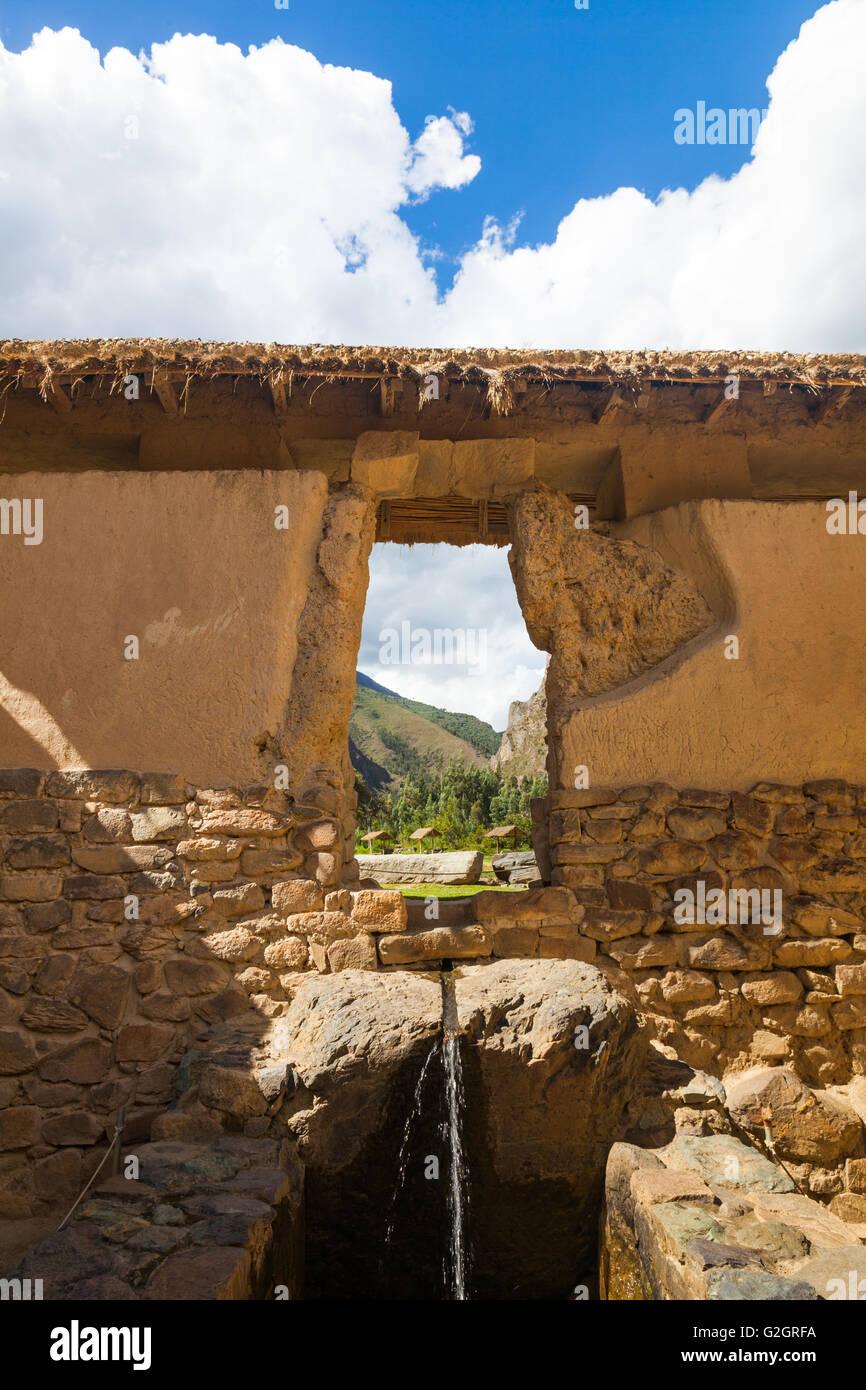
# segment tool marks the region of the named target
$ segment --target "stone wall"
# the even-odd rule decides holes
[[[715,1072],[786,1061],[811,1086],[843,1085],[866,1068],[866,789],[836,780],[793,786],[761,783],[748,795],[674,789],[665,785],[551,793],[552,885],[518,893],[487,892],[458,902],[407,903],[394,891],[358,888],[350,807],[341,814],[342,794],[327,783],[311,788],[304,803],[270,787],[207,790],[167,774],[20,770],[0,776],[0,1189],[27,1204],[73,1192],[123,1105],[130,1134],[147,1135],[151,1121],[171,1099],[183,1053],[212,1026],[243,1012],[270,1018],[284,1011],[305,971],[439,969],[444,961],[512,957],[593,961],[635,1003],[652,1035],[691,1065]],[[677,893],[704,890],[780,893],[780,921],[677,921]]]
[[[248,1010],[271,1014],[290,996],[293,972],[376,966],[374,932],[405,927],[406,913],[399,895],[351,892],[339,883],[357,881],[350,810],[340,819],[341,794],[331,785],[310,786],[304,803],[266,786],[232,790],[195,789],[175,775],[25,769],[0,773],[0,1202],[12,1211],[76,1193],[96,1146],[102,1145],[120,1105],[127,1108],[127,1136],[146,1137],[152,1117],[173,1097],[176,1069],[189,1045],[216,1023]]]
[[[790,1059],[807,1081],[835,1085],[866,1069],[866,791],[837,779],[790,786],[763,782],[748,794],[675,789],[664,784],[613,789],[551,792],[549,821],[553,887],[516,902],[516,921],[506,917],[512,902],[489,893],[475,907],[493,929],[494,954],[572,954],[605,967],[638,1003],[657,1035],[691,1064],[713,1070]],[[730,922],[712,917],[712,902],[704,921],[675,920],[677,890],[698,891],[699,882],[712,889],[777,891],[781,921]]]

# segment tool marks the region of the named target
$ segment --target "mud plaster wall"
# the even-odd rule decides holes
[[[591,785],[625,785],[648,780],[743,792],[767,776],[784,783],[824,777],[861,778],[866,761],[866,707],[859,695],[866,683],[866,611],[856,598],[866,590],[866,547],[861,536],[828,535],[824,504],[710,500],[686,503],[606,528],[607,534],[575,531],[567,499],[544,491],[519,498],[513,510],[515,579],[532,639],[553,652],[548,680],[551,786],[572,788],[576,767],[586,766]],[[725,637],[739,639],[739,660],[725,659]],[[634,564],[643,555],[644,575]]]
[[[269,758],[259,747],[285,720],[296,660],[299,628],[315,570],[328,504],[327,481],[320,473],[243,472],[202,474],[130,473],[23,474],[3,494],[44,500],[44,537],[40,545],[25,545],[21,536],[5,535],[0,543],[0,582],[3,594],[0,675],[0,765],[7,767],[145,767],[182,774],[199,785],[251,782],[262,776]],[[359,629],[366,585],[365,555],[355,580]],[[124,639],[133,633],[140,639],[140,659],[124,660]],[[275,529],[276,506],[288,506],[289,530]]]

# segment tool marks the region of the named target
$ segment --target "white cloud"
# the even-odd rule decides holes
[[[321,65],[311,54],[276,40],[247,54],[207,37],[176,36],[141,60],[119,48],[100,56],[75,30],[41,31],[21,56],[0,50],[0,163],[6,256],[0,274],[0,310],[5,330],[32,336],[142,334],[314,341],[364,338],[378,315],[377,331],[408,338],[417,307],[435,302],[435,286],[399,210],[413,197],[424,197],[436,186],[455,188],[475,176],[479,161],[463,153],[465,134],[447,116],[429,121],[414,147],[393,108],[390,83],[363,72]]]
[[[467,113],[454,112],[448,117],[428,117],[424,130],[415,142],[413,148],[414,159],[406,177],[407,188],[426,197],[433,188],[458,188],[468,183],[480,172],[481,162],[479,156],[463,154],[463,141],[472,131],[472,123]]]
[[[691,193],[679,188],[653,201],[632,188],[577,202],[549,245],[521,246],[517,226],[479,228],[450,293],[438,297],[428,248],[422,248],[401,215],[407,205],[442,190],[459,190],[478,174],[480,159],[465,149],[473,127],[466,111],[430,117],[414,144],[394,108],[390,84],[365,72],[322,65],[310,54],[277,40],[247,53],[205,37],[177,36],[142,59],[118,48],[100,57],[75,30],[42,31],[20,56],[0,49],[0,184],[4,253],[0,266],[0,311],[4,331],[24,336],[155,335],[302,341],[514,346],[729,347],[841,351],[866,349],[866,147],[860,135],[866,126],[866,2],[833,0],[808,21],[769,77],[769,111],[751,156],[731,179],[709,178]]]
[[[866,151],[855,133],[866,128],[866,83],[862,72],[866,41],[866,5],[860,0],[835,0],[815,14],[781,56],[768,82],[771,101],[750,160],[730,179],[709,178],[692,192],[666,191],[655,203],[633,189],[621,188],[607,197],[580,201],[560,225],[552,245],[514,249],[493,225],[467,257],[446,307],[452,338],[517,345],[655,347],[750,347],[780,350],[862,351],[866,346],[866,260],[862,251],[866,217]]]
[[[547,657],[529,641],[504,550],[478,545],[465,547],[376,545],[371,558],[371,573],[358,666],[366,674],[397,693],[453,711],[473,714],[504,730],[510,701],[527,699],[540,685]],[[429,654],[436,656],[436,630],[463,633],[463,653],[470,659],[459,665],[444,660],[391,660],[392,655],[426,655],[423,634],[428,634]],[[460,652],[459,639],[442,635],[438,646],[441,657]],[[390,632],[397,633],[397,647],[389,639]],[[405,642],[403,624],[409,625]]]

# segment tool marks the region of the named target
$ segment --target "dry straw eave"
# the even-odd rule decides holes
[[[736,373],[743,381],[760,381],[773,385],[800,385],[819,391],[834,386],[866,386],[866,359],[863,355],[769,354],[747,351],[641,352],[630,351],[469,349],[465,350],[206,342],[164,339],[129,339],[30,341],[0,340],[0,382],[36,386],[46,398],[55,382],[69,383],[88,376],[105,376],[115,390],[129,373],[155,377],[164,373],[187,386],[194,379],[254,375],[277,388],[294,377],[338,380],[355,378],[423,380],[430,375],[483,388],[492,411],[508,414],[517,391],[531,383],[599,381],[638,389],[642,383],[688,382],[712,384]]]

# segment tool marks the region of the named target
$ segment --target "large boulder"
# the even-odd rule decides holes
[[[442,994],[439,981],[411,971],[371,972],[348,969],[332,975],[310,977],[301,983],[284,1018],[276,1022],[271,1047],[292,1069],[297,1084],[280,1117],[306,1166],[306,1285],[308,1297],[436,1298],[441,1296],[443,1251],[446,1238],[445,1181],[424,1181],[425,1155],[438,1155],[445,1176],[446,1155],[441,1136],[442,1072],[438,1046],[441,1034]]]
[[[434,853],[369,855],[363,854],[358,857],[359,868],[365,878],[372,878],[381,883],[399,884],[434,883],[445,885],[473,884],[479,882],[483,865],[483,853],[479,851],[454,851],[450,852]]]
[[[285,1057],[297,1075],[298,1085],[287,1111],[288,1126],[299,1147],[301,1159],[319,1171],[334,1173],[347,1169],[361,1153],[367,1140],[378,1131],[400,1072],[420,1065],[441,1034],[442,996],[439,982],[411,972],[372,973],[350,969],[331,975],[309,977],[301,983],[284,1018],[277,1021],[272,1033],[271,1051]]]
[[[494,872],[499,881],[512,884],[541,882],[541,875],[534,850],[528,851],[513,851],[494,855],[491,861]]]
[[[863,1152],[863,1127],[859,1116],[838,1097],[813,1091],[788,1066],[755,1068],[726,1079],[728,1107],[735,1120],[751,1133],[763,1137],[765,1128],[769,1129],[775,1153],[782,1159],[831,1167],[843,1158]]]
[[[457,1027],[466,1040],[462,1049],[466,1093],[465,1132],[470,1174],[470,1218],[473,1297],[551,1298],[567,1296],[592,1266],[606,1159],[610,1146],[628,1130],[627,1106],[641,1088],[647,1046],[630,1005],[595,968],[575,961],[506,960],[459,968],[455,973]]]

